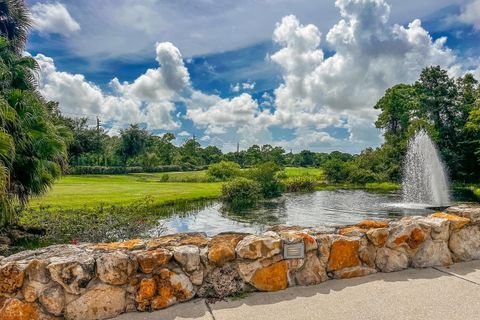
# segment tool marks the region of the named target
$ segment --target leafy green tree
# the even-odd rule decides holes
[[[207,175],[217,180],[224,181],[240,176],[241,171],[240,167],[237,163],[233,162],[225,161],[221,161],[221,162],[210,165],[207,171]]]
[[[257,165],[254,167],[248,170],[247,174],[248,178],[255,181],[259,184],[264,198],[271,198],[276,197],[281,195],[283,187],[280,180],[277,176],[277,173],[281,171],[282,167],[273,162],[266,162]]]
[[[150,134],[146,130],[141,128],[138,124],[133,124],[127,129],[121,130],[120,135],[120,144],[117,150],[117,153],[121,159],[123,164],[126,165],[128,159],[135,157],[141,154],[145,149],[150,138]]]
[[[14,44],[10,45],[6,38],[5,30],[2,30],[2,38],[0,38],[0,179],[0,205],[2,209],[0,213],[0,225],[14,221],[14,206],[18,204],[23,206],[31,196],[42,194],[48,189],[66,165],[66,143],[69,139],[68,131],[56,122],[56,116],[48,104],[35,90],[35,74],[37,65],[33,58],[22,56],[13,50],[13,46],[19,46],[22,38],[8,37]],[[1,15],[7,14],[3,10]]]
[[[25,0],[0,0],[0,35],[7,40],[6,42],[9,49],[14,53],[18,55],[22,55],[27,39],[28,33],[32,23],[27,4],[26,4]]]

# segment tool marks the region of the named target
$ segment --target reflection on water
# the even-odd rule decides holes
[[[388,219],[406,215],[422,215],[434,212],[432,210],[416,206],[409,207],[402,203],[401,195],[396,193],[373,193],[360,190],[337,190],[333,191],[320,191],[304,194],[288,194],[272,201],[259,204],[256,208],[240,213],[228,212],[218,201],[212,204],[188,214],[174,215],[161,221],[161,227],[165,229],[167,233],[186,232],[205,232],[209,235],[227,231],[258,233],[263,231],[273,225],[279,224],[308,226],[353,224],[365,219]]]

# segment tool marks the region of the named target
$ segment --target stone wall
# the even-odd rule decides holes
[[[445,213],[438,213],[425,217],[406,217],[397,221],[365,221],[353,226],[338,228],[325,228],[277,227],[261,235],[226,233],[209,238],[200,233],[171,235],[145,240],[137,239],[119,243],[60,245],[19,253],[0,260],[0,320],[25,319],[51,319],[64,317],[68,319],[105,319],[125,312],[158,310],[197,297],[223,297],[244,291],[274,291],[297,285],[315,285],[331,279],[341,279],[367,275],[378,272],[392,272],[411,267],[418,268],[449,265],[455,262],[480,259],[480,207],[450,207]],[[303,243],[303,258],[284,259],[283,249],[285,244]]]

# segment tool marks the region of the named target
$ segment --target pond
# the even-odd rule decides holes
[[[163,229],[165,233],[190,232],[206,232],[209,236],[222,232],[230,231],[256,233],[262,232],[274,225],[281,224],[287,225],[316,226],[325,225],[330,226],[352,224],[368,219],[389,219],[396,218],[406,215],[426,215],[435,211],[421,206],[409,206],[403,204],[401,194],[397,193],[377,193],[360,190],[335,190],[333,191],[319,191],[311,193],[287,194],[277,199],[259,204],[256,208],[240,213],[233,213],[225,209],[220,202],[214,202],[198,210],[181,214],[176,214],[160,221],[160,226],[152,230],[152,234],[157,233],[159,228]]]

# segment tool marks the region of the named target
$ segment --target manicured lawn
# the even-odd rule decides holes
[[[40,197],[32,199],[29,204],[30,208],[48,207],[54,209],[76,209],[86,207],[91,208],[96,207],[100,204],[113,205],[128,205],[142,200],[149,197],[154,205],[176,200],[214,199],[220,196],[221,182],[210,182],[205,171],[190,172],[150,173],[142,173],[123,175],[77,175],[65,176],[56,182],[51,190],[46,194]],[[317,168],[294,168],[290,167],[285,169],[287,177],[302,176],[314,176],[322,180],[322,170]]]
[[[140,201],[149,196],[152,200],[152,204],[159,204],[175,200],[184,199],[200,199],[217,198],[220,194],[221,183],[200,183],[178,182],[159,182],[163,173],[147,174],[111,175],[93,175],[65,176],[55,183],[52,189],[46,195],[32,200],[29,205],[30,208],[37,208],[41,206],[47,206],[52,208],[71,209],[86,207],[95,207],[102,203],[106,204],[125,205]]]
[[[319,168],[314,168],[294,167],[287,167],[286,169],[285,167],[285,172],[288,177],[307,176],[311,176],[316,177],[319,179],[323,179],[323,170]]]

